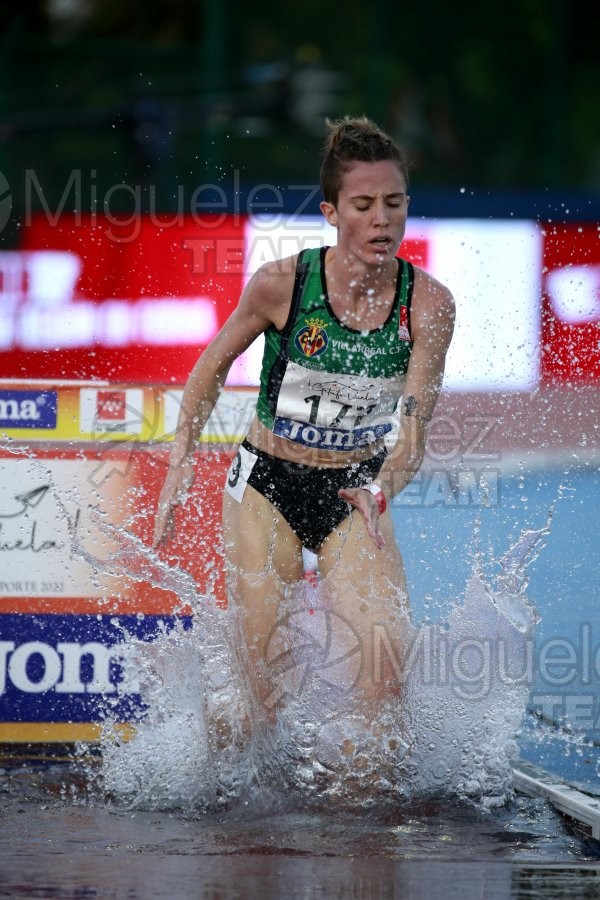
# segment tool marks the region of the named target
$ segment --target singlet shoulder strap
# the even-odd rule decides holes
[[[394,301],[394,312],[401,320],[406,316],[406,323],[409,334],[412,335],[411,324],[412,299],[414,284],[414,265],[409,261],[399,257],[398,260],[399,266],[395,300]],[[406,311],[403,315],[401,312],[401,307],[405,307]]]
[[[407,323],[408,331],[412,338],[412,324],[411,320],[413,292],[415,279],[414,267],[411,262],[407,261],[407,280],[406,297],[407,319]]]
[[[310,250],[302,250],[298,256],[290,309],[285,325],[279,335],[278,352],[269,373],[266,389],[266,397],[270,412],[274,415],[277,404],[277,400],[289,358],[288,349],[288,340],[295,323],[310,265]]]
[[[296,320],[297,315],[310,265],[310,249],[304,249],[299,254],[297,260],[294,283],[289,313],[285,324],[281,332],[282,346],[283,346],[291,331]]]
[[[412,298],[412,291],[414,280],[414,268],[411,262],[400,257],[397,257],[398,265],[398,269],[395,292],[394,306],[403,305],[410,307]]]

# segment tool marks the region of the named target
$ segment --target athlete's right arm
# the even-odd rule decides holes
[[[153,543],[155,547],[173,536],[173,512],[191,486],[194,477],[193,456],[197,440],[217,401],[232,363],[262,333],[270,326],[283,327],[291,298],[295,260],[291,258],[262,266],[254,275],[243,292],[237,308],[199,358],[190,375],[184,389],[175,436],[170,455],[168,471],[160,494],[155,523]]]

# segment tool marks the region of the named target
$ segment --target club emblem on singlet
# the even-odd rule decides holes
[[[325,330],[327,322],[314,318],[305,319],[307,325],[297,332],[295,339],[296,347],[307,357],[316,357],[321,355],[327,347],[329,339]]]

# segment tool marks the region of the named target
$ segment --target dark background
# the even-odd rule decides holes
[[[316,183],[324,118],[363,113],[377,120],[407,149],[412,165],[413,215],[504,215],[588,219],[596,217],[600,202],[600,75],[598,63],[598,12],[588,0],[511,0],[486,4],[437,0],[423,3],[347,0],[342,4],[265,2],[250,4],[237,0],[24,0],[19,3],[0,3],[0,171],[6,177],[0,195],[10,190],[14,221],[31,209],[98,209],[115,184],[140,185],[142,204],[164,212],[172,210],[200,184],[221,186],[231,208],[246,190],[262,182],[279,186]],[[135,200],[114,190],[110,204],[127,210]]]

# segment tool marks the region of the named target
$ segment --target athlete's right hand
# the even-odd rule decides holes
[[[194,475],[193,461],[186,461],[176,466],[170,466],[159,497],[153,539],[153,548],[156,548],[172,539],[174,534],[174,515],[176,506],[184,502],[187,492],[193,483]]]
[[[338,491],[338,496],[353,506],[361,515],[364,521],[368,534],[378,549],[382,551],[385,547],[385,540],[381,531],[379,523],[380,517],[379,507],[373,496],[361,486],[357,488],[343,488]]]

